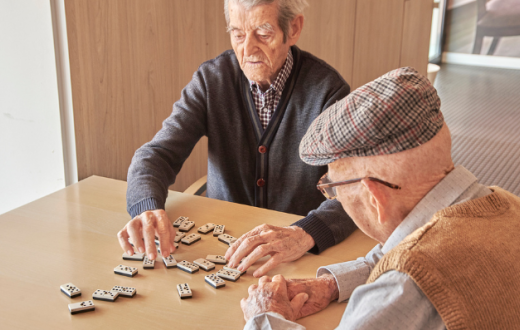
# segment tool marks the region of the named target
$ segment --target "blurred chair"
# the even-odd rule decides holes
[[[201,196],[206,192],[207,184],[207,175],[200,178],[184,191],[184,193],[193,195],[197,195]]]
[[[486,36],[493,37],[493,39],[487,55],[493,55],[494,52],[501,37],[514,36],[520,35],[520,0],[477,0],[478,12],[476,34],[473,50],[473,54],[480,54],[484,37]]]

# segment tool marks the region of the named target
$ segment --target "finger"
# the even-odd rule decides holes
[[[159,246],[163,257],[168,257],[170,248],[170,227],[172,227],[165,213],[161,212],[155,217],[157,218],[156,225],[156,231],[158,235],[159,239]]]
[[[122,230],[118,232],[117,236],[120,244],[123,250],[124,251],[129,255],[133,255],[134,250],[128,240],[129,236],[127,231],[126,228],[123,228]]]
[[[247,313],[247,300],[246,298],[242,298],[240,302],[240,305],[244,315],[244,320],[247,322],[249,319],[246,313]]]
[[[150,260],[155,260],[156,256],[157,249],[155,243],[156,219],[153,213],[145,213],[143,221],[143,229],[144,243],[146,250],[147,255]]]
[[[247,257],[243,259],[241,264],[238,266],[238,270],[242,271],[247,269],[258,260],[263,257],[273,252],[271,248],[271,244],[264,244],[257,246]]]
[[[244,241],[251,237],[258,235],[259,231],[259,230],[258,226],[252,230],[244,234],[235,241],[227,250],[225,255],[226,259],[230,260],[230,264],[231,262],[230,267],[233,267],[237,265],[235,265],[235,260],[238,258],[233,258],[233,257],[236,252],[242,245]],[[241,258],[237,260],[241,260],[243,258]]]
[[[269,241],[262,235],[257,235],[246,238],[237,249],[234,254],[230,261],[238,266],[240,260],[249,255],[258,247],[262,245],[267,243]],[[251,263],[252,265],[257,260],[252,260]],[[246,267],[241,270],[247,269]]]
[[[293,298],[290,303],[293,311],[293,315],[294,319],[296,319],[305,303],[308,299],[309,298],[308,294],[304,293],[300,293]]]
[[[259,287],[261,285],[265,285],[267,283],[271,282],[271,278],[268,276],[262,276],[259,280],[259,285],[258,283]]]
[[[230,260],[235,252],[239,247],[242,243],[245,240],[250,237],[259,235],[261,232],[269,228],[270,227],[265,224],[264,224],[254,228],[250,231],[244,234],[235,241],[235,243],[228,248],[225,255],[226,259]]]
[[[141,225],[141,221],[139,217],[136,217],[127,224],[126,228],[130,238],[134,245],[137,251],[141,252],[139,253],[144,253],[145,249],[141,230],[142,226]]]
[[[248,290],[248,294],[251,295],[255,292],[254,291],[258,288],[258,285],[254,284],[250,286],[249,286]]]
[[[265,264],[258,268],[253,274],[254,277],[259,277],[264,275],[281,263],[281,259],[279,255],[280,254],[275,254],[275,255],[268,259]]]

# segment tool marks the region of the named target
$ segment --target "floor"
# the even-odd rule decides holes
[[[434,84],[442,101],[441,109],[452,134],[452,153],[455,164],[461,164],[475,174],[481,183],[488,185],[497,185],[519,196],[520,194],[520,70],[514,70],[478,67],[448,64],[443,64]]]

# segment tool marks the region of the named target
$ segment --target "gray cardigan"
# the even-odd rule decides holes
[[[242,71],[232,50],[228,50],[217,57],[202,64],[194,74],[190,83],[183,89],[181,99],[174,104],[172,113],[163,123],[163,127],[152,140],[138,149],[133,157],[128,173],[127,208],[132,218],[145,211],[164,208],[168,187],[173,183],[184,162],[200,138],[204,135],[208,137],[208,162],[207,197],[306,216],[295,223],[315,238],[316,246],[310,251],[318,253],[340,242],[357,228],[338,202],[326,200],[316,188],[317,181],[327,170],[327,166],[317,167],[307,165],[300,160],[298,151],[299,143],[312,121],[324,110],[347,95],[351,90],[340,74],[323,61],[293,45],[294,64],[278,105],[265,132],[261,125],[252,98],[248,81]]]

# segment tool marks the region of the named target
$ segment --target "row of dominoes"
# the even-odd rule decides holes
[[[213,223],[208,223],[198,228],[198,233],[206,234],[213,230],[213,236],[218,236],[224,234],[225,230],[225,225],[217,225]],[[173,226],[178,228],[182,232],[187,232],[195,226],[195,222],[189,220],[189,217],[181,216],[173,222]]]
[[[128,297],[132,297],[137,293],[135,288],[119,286],[115,286],[109,291],[99,289],[95,291],[92,295],[93,299],[109,301],[113,302],[120,296]],[[89,300],[76,303],[68,304],[68,307],[71,314],[75,314],[95,310],[95,306],[92,300]],[[81,295],[81,291],[78,287],[71,283],[67,283],[60,286],[60,290],[64,293],[71,298],[73,298]]]
[[[224,268],[220,270],[216,273],[210,274],[205,276],[205,281],[216,289],[226,286],[224,279],[226,279],[234,282],[239,279],[244,272],[241,272],[235,269],[224,266]],[[192,298],[192,292],[187,282],[183,284],[177,284],[177,290],[179,295],[181,299]]]

